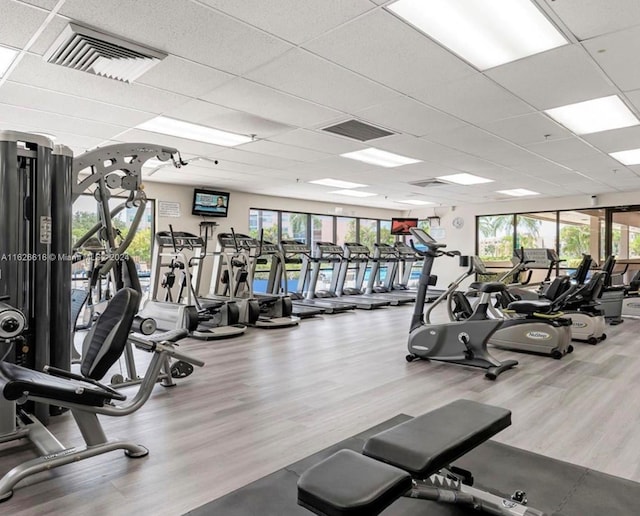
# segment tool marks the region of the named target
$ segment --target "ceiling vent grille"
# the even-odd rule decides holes
[[[324,128],[323,131],[329,132],[364,142],[394,134],[387,130],[352,119],[339,124]]]
[[[411,185],[424,188],[433,187],[439,186],[450,185],[451,183],[441,180],[434,178],[430,179],[422,180],[414,182],[410,182]]]
[[[125,82],[131,83],[168,55],[166,54],[108,34],[70,23],[44,55],[44,59],[48,62],[92,74]]]

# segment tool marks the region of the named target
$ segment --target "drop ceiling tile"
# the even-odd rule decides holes
[[[570,138],[566,139],[548,141],[525,146],[535,153],[563,164],[567,161],[572,160],[579,159],[583,157],[595,157],[602,154],[577,138]]]
[[[49,22],[45,28],[30,48],[28,52],[36,54],[42,55],[46,52],[69,23],[69,20],[64,17],[55,15]]]
[[[23,48],[47,17],[47,13],[41,10],[25,4],[19,3],[9,0],[0,0],[0,44],[18,48]]]
[[[341,116],[341,112],[312,103],[263,85],[240,78],[237,78],[200,97],[204,100],[213,103],[248,112],[273,120],[299,127],[306,127],[318,125]]]
[[[224,71],[235,74],[241,74],[271,60],[292,47],[289,44],[201,4],[187,0],[112,0],[105,2],[78,0],[66,0],[59,13],[84,24],[88,24],[115,35],[129,35],[138,43]]]
[[[570,137],[571,133],[562,126],[545,115],[540,113],[534,113],[526,115],[499,120],[483,124],[481,124],[484,129],[516,144],[523,145]]]
[[[627,91],[640,88],[640,57],[637,50],[640,46],[640,25],[626,30],[601,36],[584,42],[585,47],[594,59],[604,70],[607,74],[623,91]]]
[[[516,97],[501,87],[496,85],[489,79],[478,73],[461,80],[454,81],[432,88],[427,88],[411,92],[412,96],[431,106],[435,107],[455,116],[472,123],[479,123],[502,119],[532,112],[533,109]]]
[[[541,110],[614,94],[616,90],[581,47],[577,45],[568,45],[500,66],[486,72],[488,76],[520,98]]]
[[[257,82],[273,87],[314,102],[347,112],[353,112],[394,98],[396,94],[392,91],[302,50],[296,49],[258,69],[249,73],[246,77]]]
[[[27,106],[31,109],[85,119],[90,121],[103,122],[125,127],[134,126],[152,117],[151,113],[124,108],[43,89],[28,86],[8,81],[0,87],[0,103],[18,107]]]
[[[315,37],[375,7],[367,0],[353,0],[346,2],[339,0],[324,0],[320,2],[313,0],[271,0],[267,2],[239,2],[235,0],[200,0],[204,3],[270,33],[297,44]],[[295,16],[295,23],[291,22]]]
[[[136,80],[137,83],[152,86],[184,95],[197,97],[224,83],[234,77],[233,75],[177,57],[170,55]]]
[[[20,83],[79,97],[153,113],[162,113],[189,100],[187,97],[137,84],[128,84],[55,65],[44,62],[40,57],[26,54],[9,78],[11,81]]]
[[[44,132],[55,136],[58,131],[97,138],[103,141],[121,132],[124,127],[87,120],[83,120],[63,115],[48,113],[36,110],[2,104],[0,104],[0,126],[10,128],[14,125],[30,127],[29,132]]]
[[[319,130],[314,131],[305,129],[297,129],[269,138],[272,141],[331,154],[339,154],[363,149],[369,146],[364,143],[341,137],[337,137]]]
[[[22,3],[27,4],[45,9],[51,11],[55,6],[58,2],[58,0],[17,0]]]
[[[248,143],[241,146],[242,150],[252,152],[296,160],[296,161],[309,162],[317,161],[329,157],[329,153],[320,152],[309,149],[263,140]]]
[[[591,155],[587,157],[579,157],[575,159],[567,159],[562,163],[577,171],[589,175],[590,177],[597,178],[599,174],[608,175],[611,171],[624,169],[624,166],[619,162],[606,154],[601,154],[597,155]]]
[[[582,138],[590,143],[602,151],[607,153],[638,148],[640,147],[640,126],[634,126],[625,128],[607,131],[582,136]]]
[[[355,113],[358,118],[371,123],[381,125],[390,130],[410,134],[416,136],[423,136],[453,129],[465,125],[462,121],[409,98],[402,96],[389,102],[383,103]]]
[[[605,2],[598,0],[570,0],[552,1],[546,4],[553,9],[576,37],[580,40],[585,40],[599,35],[616,31],[637,24],[637,20],[640,19],[640,4],[635,0],[609,0]]]
[[[173,147],[182,152],[189,154],[214,158],[218,158],[219,154],[227,150],[227,148],[205,143],[161,134],[137,129],[131,129],[118,135],[117,140],[121,142],[144,142]]]
[[[267,169],[281,169],[290,168],[300,164],[300,162],[294,160],[246,151],[241,148],[227,148],[216,154],[220,161],[228,160],[233,162],[242,163],[253,165]]]
[[[325,35],[304,45],[310,51],[400,91],[405,92],[428,89],[434,85],[467,77],[477,73],[473,68],[422,34],[387,11],[376,10]]]

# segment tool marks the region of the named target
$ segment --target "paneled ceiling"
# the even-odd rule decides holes
[[[420,200],[442,205],[498,202],[509,198],[496,191],[517,188],[533,190],[546,197],[640,190],[640,166],[624,166],[607,153],[640,147],[640,125],[579,136],[551,119],[543,110],[604,96],[618,95],[637,117],[640,113],[640,4],[637,0],[535,0],[537,5],[568,39],[566,45],[481,72],[392,13],[387,7],[394,1],[349,0],[0,0],[0,44],[20,52],[0,83],[0,128],[47,133],[78,153],[115,142],[153,142],[178,147],[185,159],[203,157],[220,161],[198,160],[179,170],[167,167],[154,172],[149,181],[218,187],[261,194],[396,209],[409,209],[401,200]],[[169,56],[130,84],[46,63],[42,56],[70,22],[94,28],[164,52]],[[137,129],[139,124],[161,115],[254,137],[251,142],[229,148]],[[339,155],[373,146],[422,161],[395,168],[383,168],[347,159]],[[325,127],[354,118],[395,133],[366,143],[321,131]],[[452,185],[421,187],[409,184],[465,171],[494,181],[474,186]],[[329,192],[336,189],[307,182],[329,177],[368,185],[357,190],[378,194],[367,198],[347,198]]]

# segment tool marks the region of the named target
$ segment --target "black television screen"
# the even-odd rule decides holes
[[[409,229],[412,227],[417,227],[418,223],[418,218],[392,218],[391,225],[391,235],[410,235]]]
[[[230,194],[225,192],[201,189],[195,189],[193,202],[192,213],[194,215],[214,217],[227,217],[229,198]]]

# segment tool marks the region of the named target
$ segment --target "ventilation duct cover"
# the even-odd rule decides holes
[[[323,131],[333,133],[363,142],[394,134],[394,133],[388,131],[372,125],[367,124],[358,120],[352,119],[333,126],[324,128]]]
[[[70,23],[64,30],[45,54],[44,59],[48,62],[96,75],[131,83],[168,55],[166,54],[108,34]]]
[[[411,185],[420,187],[424,188],[431,187],[447,185],[451,185],[451,183],[441,180],[434,178],[430,179],[422,180],[414,182],[410,182]]]

